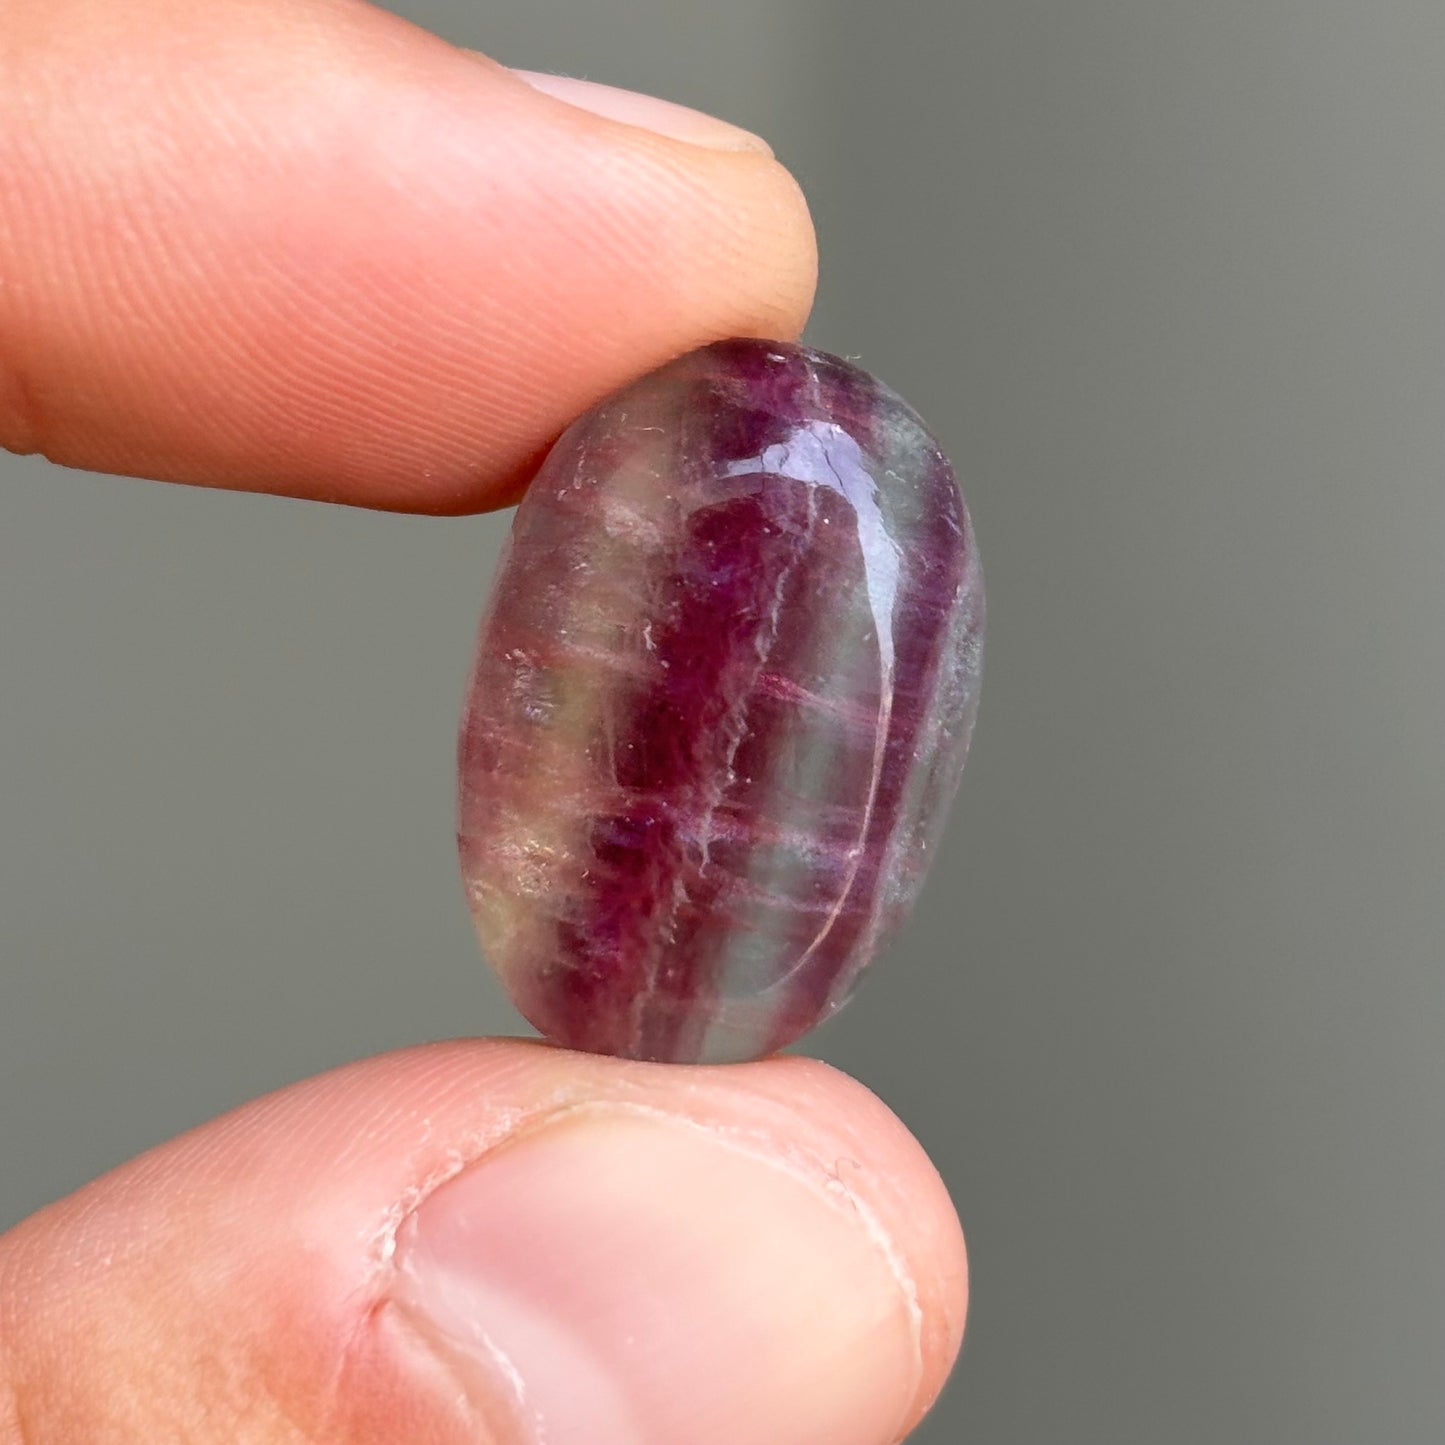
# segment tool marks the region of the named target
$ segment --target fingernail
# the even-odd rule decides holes
[[[511,1411],[517,1440],[549,1445],[716,1445],[766,1440],[772,1445],[881,1445],[901,1434],[918,1385],[919,1360],[912,1303],[887,1255],[846,1193],[836,1193],[686,1121],[600,1108],[573,1113],[490,1155],[432,1193],[403,1225],[397,1248],[397,1303],[491,1402]]]
[[[669,137],[712,149],[756,152],[771,156],[772,149],[763,139],[746,130],[696,110],[658,98],[589,81],[517,69],[514,73],[533,87],[565,102],[615,121],[649,129]]]

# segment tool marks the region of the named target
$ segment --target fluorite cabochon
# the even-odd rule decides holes
[[[480,634],[461,730],[459,837],[464,884],[483,950],[523,1014],[550,1040],[577,1049],[673,1063],[757,1058],[788,1044],[839,1007],[916,900],[964,763],[978,700],[985,597],[970,521],[950,465],[935,439],[904,400],[854,365],[813,349],[761,340],[729,340],[683,356],[597,405],[560,437],[519,507]]]

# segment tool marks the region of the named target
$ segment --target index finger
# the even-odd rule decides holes
[[[511,500],[550,439],[592,401],[677,353],[728,334],[795,336],[811,303],[816,262],[807,210],[794,181],[764,148],[695,116],[593,95],[583,109],[357,0],[64,0],[21,4],[6,9],[0,83],[0,445],[90,469],[428,513],[477,510]]]

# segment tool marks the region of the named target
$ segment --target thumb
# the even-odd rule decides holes
[[[195,1445],[680,1445],[891,1445],[910,1429],[939,1390],[961,1333],[964,1279],[958,1224],[937,1175],[888,1111],[855,1083],[801,1058],[691,1071],[599,1059],[521,1043],[452,1043],[360,1063],[260,1101],[143,1157],[43,1212],[0,1240],[0,1440],[36,1445],[138,1445],[169,1438]]]
[[[684,350],[730,334],[796,335],[811,303],[815,264],[812,233],[797,185],[755,137],[680,108],[586,84],[520,76],[357,0],[57,0],[0,7],[0,446],[91,469],[425,511],[473,510],[511,499],[539,452],[592,401]]]

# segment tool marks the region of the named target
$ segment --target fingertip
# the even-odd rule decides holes
[[[485,1046],[491,1068],[505,1059],[513,1083],[547,1102],[479,1164],[428,1195],[399,1236],[404,1298],[415,1308],[429,1290],[441,1311],[427,1315],[446,1341],[464,1337],[505,1274],[509,1296],[526,1290],[517,1267],[566,1322],[569,1339],[601,1325],[604,1339],[635,1332],[622,1279],[657,1301],[666,1293],[651,1269],[681,1292],[670,1317],[696,1321],[689,1338],[668,1333],[652,1353],[669,1364],[661,1375],[635,1380],[653,1420],[701,1445],[714,1437],[666,1415],[680,1381],[694,1404],[719,1385],[743,1417],[716,1403],[711,1415],[727,1442],[772,1425],[776,1441],[891,1442],[921,1421],[945,1385],[961,1345],[968,1300],[968,1268],[963,1233],[947,1187],[918,1141],[887,1105],[859,1081],[819,1061],[791,1055],[739,1066],[678,1068],[582,1055],[544,1045],[514,1042]],[[740,1390],[733,1356],[738,1338],[779,1366],[771,1396],[766,1372]],[[761,1325],[742,1307],[719,1307],[735,1288],[758,1302],[777,1337],[760,1352]],[[817,1375],[849,1383],[820,1399],[797,1382]],[[445,1045],[447,1071],[471,1065],[470,1045]],[[487,1240],[509,1240],[505,1264]],[[510,1247],[532,1238],[522,1266]]]
[[[21,1287],[4,1301],[0,1356],[14,1350],[13,1379],[36,1427],[83,1439],[121,1416],[138,1439],[161,1419],[199,1445],[246,1438],[393,1439],[548,1441],[555,1445],[632,1445],[639,1439],[687,1440],[694,1445],[767,1438],[774,1445],[894,1445],[936,1397],[956,1347],[964,1290],[962,1246],[946,1192],[917,1144],[876,1097],[841,1074],[799,1058],[724,1068],[675,1068],[592,1057],[514,1041],[457,1041],[358,1063],[253,1103],[90,1185],[5,1240]],[[90,1377],[124,1382],[104,1396],[65,1383],[74,1357],[91,1361]]]
[[[368,6],[305,0],[274,8],[233,0],[197,7],[145,0],[158,23],[129,25],[118,67],[113,36],[26,15],[9,41],[25,54],[22,93],[0,108],[0,166],[13,185],[0,262],[12,284],[0,292],[0,439],[70,465],[401,510],[472,512],[512,500],[541,452],[571,419],[602,396],[685,350],[731,334],[795,337],[811,305],[817,270],[812,225],[797,181],[763,151],[695,143],[564,101]]]

